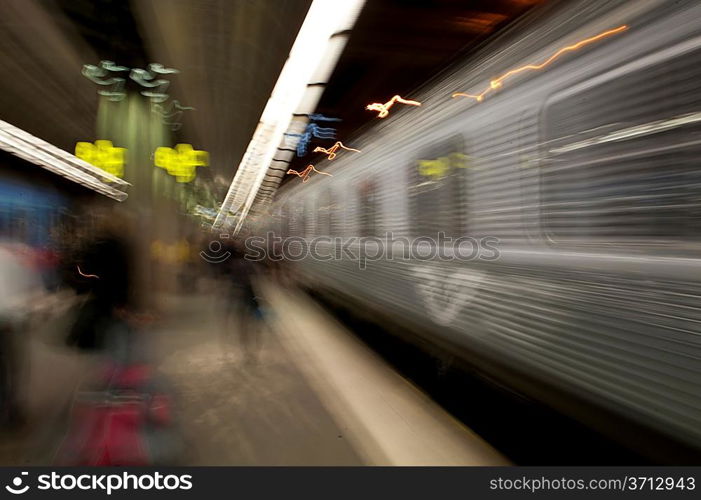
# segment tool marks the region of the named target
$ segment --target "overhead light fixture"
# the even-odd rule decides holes
[[[11,124],[0,120],[0,148],[12,154],[99,193],[118,201],[124,201],[128,196],[125,190],[129,183],[94,166],[55,146],[18,128]]]
[[[212,227],[219,228],[223,226],[232,207],[238,207],[234,234],[238,233],[255,199],[261,184],[272,162],[277,149],[281,144],[293,118],[293,114],[299,112],[302,105],[305,113],[312,113],[321,95],[320,89],[329,78],[345,44],[349,32],[366,0],[313,0],[309,10],[260,119],[258,126],[249,144]],[[312,99],[307,95],[310,88],[316,90]]]

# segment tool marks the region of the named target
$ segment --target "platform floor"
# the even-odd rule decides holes
[[[174,399],[178,440],[182,450],[178,463],[189,465],[489,465],[508,464],[506,459],[398,374],[303,292],[262,283],[259,291],[265,301],[266,313],[253,335],[243,338],[240,317],[231,307],[231,302],[217,285],[190,297],[171,297],[164,303],[165,319],[150,335],[145,348],[157,372],[167,383]],[[48,464],[63,429],[61,420],[76,388],[98,362],[95,356],[77,354],[59,343],[69,318],[52,325],[44,324],[33,333],[27,348],[31,368],[26,383],[30,423],[23,431],[0,435],[0,465]]]

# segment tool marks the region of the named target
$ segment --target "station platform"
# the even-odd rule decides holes
[[[278,287],[264,281],[258,290],[266,313],[255,329],[243,336],[241,322],[227,295],[214,285],[194,295],[163,298],[164,319],[148,334],[148,355],[159,376],[165,380],[172,395],[178,437],[182,449],[178,465],[508,465],[508,460],[395,371],[306,294],[296,289]],[[28,344],[30,373],[26,380],[29,426],[11,439],[0,438],[0,464],[5,465],[50,464],[56,445],[61,437],[65,409],[84,376],[97,361],[93,355],[80,354],[59,344],[57,331],[62,321],[37,328]],[[52,390],[42,390],[48,380]],[[64,330],[69,319],[62,319]]]

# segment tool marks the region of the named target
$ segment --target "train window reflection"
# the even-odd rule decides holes
[[[456,135],[445,141],[422,151],[409,169],[409,202],[413,227],[415,231],[415,236],[431,236],[443,231],[450,238],[462,236],[463,207],[465,206],[463,183],[465,169],[469,166],[469,159],[465,152],[462,137]]]
[[[698,166],[701,144],[698,138],[701,131],[701,51],[697,50],[643,67],[609,78],[599,77],[596,85],[584,84],[581,91],[570,91],[562,97],[555,97],[546,108],[544,115],[545,138],[549,145],[543,173],[543,216],[548,233],[555,239],[577,238],[581,240],[632,241],[639,240],[648,242],[699,238],[701,226],[701,171]]]

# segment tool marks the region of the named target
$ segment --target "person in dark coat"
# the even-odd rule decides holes
[[[84,247],[75,262],[76,281],[78,290],[89,294],[68,337],[68,344],[87,350],[104,348],[104,336],[111,323],[116,318],[116,313],[129,307],[131,300],[131,274],[132,270],[130,248],[124,236],[113,229],[107,229]]]

